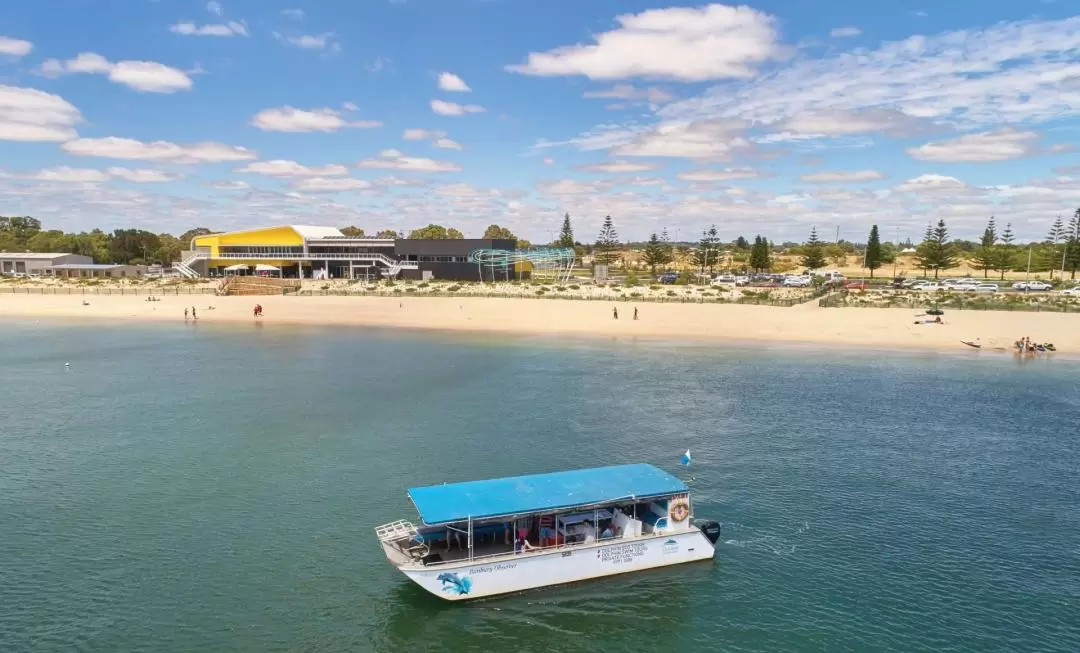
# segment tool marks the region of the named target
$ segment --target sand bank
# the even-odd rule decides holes
[[[480,298],[268,297],[165,296],[156,303],[134,296],[0,295],[0,317],[76,318],[120,322],[133,320],[183,322],[185,308],[196,306],[200,323],[252,323],[255,301],[264,306],[264,324],[335,325],[484,332],[711,341],[765,341],[921,349],[965,349],[959,340],[979,338],[986,349],[1010,347],[1015,338],[1026,335],[1039,342],[1053,342],[1062,353],[1080,352],[1080,314],[976,311],[947,311],[944,325],[914,324],[918,311],[907,309],[821,309],[813,302],[792,308],[714,304],[680,304]],[[635,305],[639,311],[639,320],[633,319]]]

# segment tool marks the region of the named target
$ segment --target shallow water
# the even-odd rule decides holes
[[[626,342],[404,335],[353,328],[277,328],[158,325],[110,328],[3,322],[0,333],[0,651],[612,651],[616,650],[735,651],[1080,651],[1080,499],[1075,479],[1080,463],[1080,364],[1063,360],[1018,361],[978,351],[952,355],[828,351],[788,347],[741,349]],[[652,462],[692,478],[696,514],[725,522],[716,561],[466,604],[447,604],[408,584],[381,556],[372,526],[412,514],[403,490],[410,485],[636,461]],[[686,447],[695,455],[691,470],[677,469]]]

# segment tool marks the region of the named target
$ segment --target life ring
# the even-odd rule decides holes
[[[676,522],[683,522],[689,517],[689,507],[687,501],[683,500],[678,500],[673,502],[669,509],[669,513],[672,519]]]

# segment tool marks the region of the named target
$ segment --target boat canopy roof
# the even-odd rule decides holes
[[[551,473],[410,488],[408,494],[426,526],[448,523],[559,510],[627,500],[641,499],[687,492],[688,488],[682,481],[650,464],[631,464]]]

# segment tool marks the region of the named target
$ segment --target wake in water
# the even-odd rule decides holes
[[[790,534],[783,535],[767,534],[756,535],[742,539],[736,538],[725,540],[724,545],[756,551],[768,552],[781,557],[786,557],[792,555],[796,552],[799,543],[793,540],[797,537],[810,531],[810,524],[805,521],[800,525],[794,528]],[[738,530],[742,524],[726,522],[724,526],[724,530]]]

